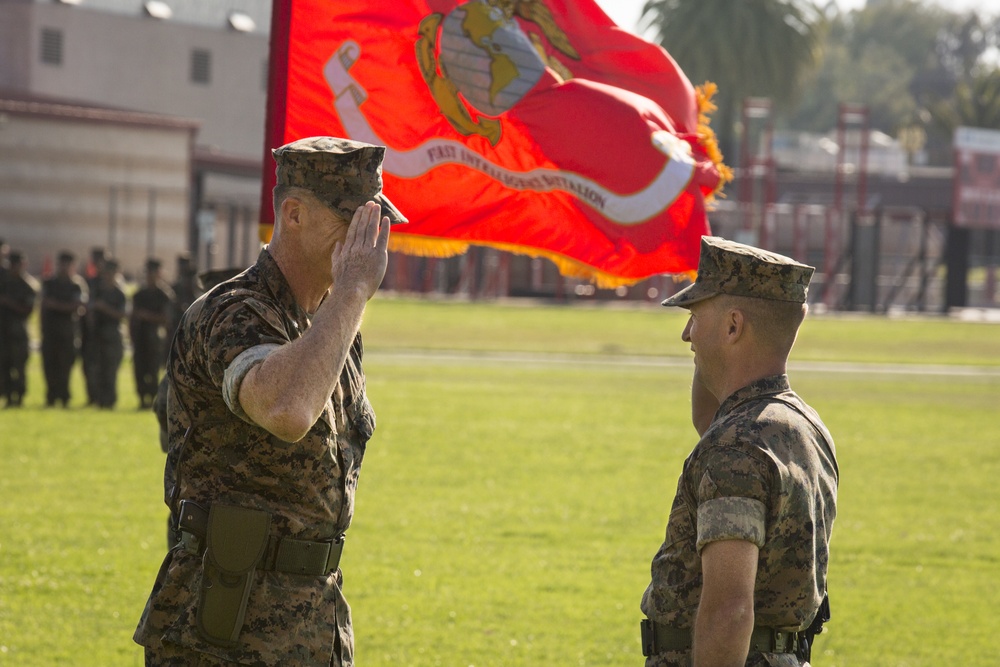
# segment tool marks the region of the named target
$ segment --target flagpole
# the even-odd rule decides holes
[[[259,235],[262,243],[269,242],[273,226],[272,190],[275,184],[275,176],[271,154],[271,149],[283,144],[287,104],[289,39],[293,0],[273,0],[269,47],[268,74],[268,90],[265,123],[262,182],[259,217]]]

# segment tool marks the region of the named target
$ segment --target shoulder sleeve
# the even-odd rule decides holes
[[[263,361],[269,354],[281,346],[276,344],[262,344],[250,348],[239,354],[227,368],[224,374],[222,389],[223,398],[230,410],[241,419],[249,423],[254,423],[239,402],[239,391],[243,380],[252,368]]]
[[[218,307],[217,313],[208,326],[204,341],[209,378],[220,389],[225,385],[227,369],[247,350],[263,346],[271,346],[265,349],[271,350],[290,341],[283,318],[276,308],[253,296],[248,297],[236,292]],[[264,360],[265,355],[251,355],[253,363],[246,365],[247,356],[242,359],[240,381],[253,366]]]
[[[742,540],[751,542],[761,547],[765,541],[769,482],[770,475],[766,465],[740,448],[728,446],[709,447],[698,459],[693,481],[697,486],[695,493],[698,505],[697,516],[697,547],[699,552],[710,542],[723,540]]]

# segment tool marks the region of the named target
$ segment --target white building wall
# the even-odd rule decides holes
[[[189,193],[191,129],[83,121],[7,113],[0,119],[0,235],[29,256],[29,271],[36,274],[62,250],[70,250],[83,259],[95,245],[105,247],[120,261],[124,272],[139,277],[148,253],[168,261],[186,249]]]
[[[0,5],[0,35],[13,30],[12,43],[0,49],[17,52],[13,60],[0,62],[0,87],[11,87],[37,94],[88,102],[99,105],[185,117],[201,123],[197,144],[214,147],[227,154],[259,160],[263,152],[264,123],[266,107],[266,65],[268,46],[267,35],[241,33],[143,17],[102,12],[53,2],[49,4]],[[41,62],[41,35],[44,28],[59,30],[63,35],[63,58],[60,66]],[[210,52],[210,82],[198,83],[191,81],[191,53],[197,49]],[[28,72],[26,87],[11,70]]]

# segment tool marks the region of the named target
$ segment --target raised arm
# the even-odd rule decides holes
[[[309,329],[298,339],[275,348],[246,374],[238,393],[240,406],[253,421],[283,440],[294,442],[302,438],[317,420],[334,389],[360,324],[365,305],[380,284],[387,266],[388,217],[379,220],[380,208],[370,203],[356,211],[344,243],[337,244],[331,256],[333,284],[329,295],[316,311]]]

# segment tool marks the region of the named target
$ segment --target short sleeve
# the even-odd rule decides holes
[[[708,451],[700,462],[697,493],[697,548],[699,552],[710,542],[725,540],[741,540],[753,543],[759,547],[763,546],[765,539],[769,482],[766,465],[737,447],[715,447]]]
[[[699,553],[708,543],[725,540],[740,540],[750,542],[759,547],[763,547],[766,527],[766,507],[759,501],[751,499],[730,497],[712,500],[701,504],[698,509],[697,529],[697,548]]]
[[[224,379],[222,389],[223,398],[230,410],[241,419],[249,423],[254,423],[239,403],[239,392],[243,380],[252,368],[263,361],[272,352],[281,346],[273,344],[266,344],[250,348],[241,353],[227,368],[224,374]]]
[[[227,392],[238,391],[238,384],[253,366],[264,359],[258,356],[261,352],[270,353],[274,348],[290,341],[283,319],[276,309],[253,297],[232,301],[222,306],[217,315],[211,322],[204,338],[204,354],[208,364],[208,373],[212,383],[221,390],[228,385]],[[229,369],[240,358],[239,366]],[[240,357],[252,349],[256,351]]]

